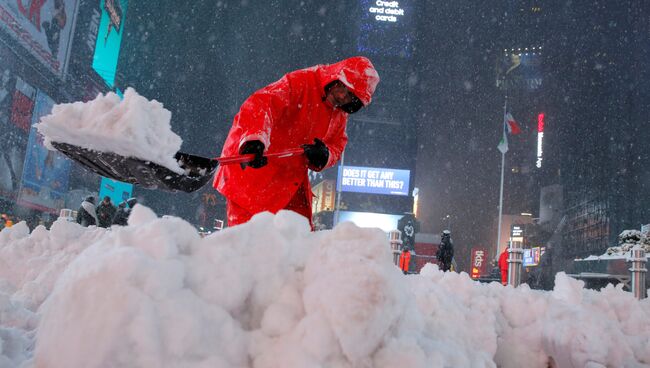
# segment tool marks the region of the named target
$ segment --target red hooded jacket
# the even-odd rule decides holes
[[[366,57],[354,57],[329,65],[320,65],[288,73],[279,80],[257,91],[244,102],[235,118],[222,152],[223,156],[237,155],[242,143],[253,140],[259,140],[265,144],[265,153],[272,153],[300,147],[304,144],[312,144],[315,138],[321,139],[329,150],[329,158],[325,168],[333,166],[339,159],[347,143],[345,130],[348,114],[341,110],[330,106],[325,101],[325,86],[335,80],[341,81],[367,106],[371,101],[372,96],[379,81],[379,77],[371,62]],[[267,165],[259,169],[242,168],[238,165],[224,165],[219,167],[212,185],[229,200],[253,214],[264,211],[276,212],[287,205],[300,186],[304,184],[311,204],[311,191],[307,175],[308,163],[304,156],[269,159]]]

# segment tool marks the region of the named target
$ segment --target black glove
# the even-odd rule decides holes
[[[315,137],[314,144],[307,144],[301,145],[309,162],[310,167],[318,171],[322,170],[328,162],[329,156],[329,151],[326,145],[319,139]]]
[[[267,157],[263,156],[265,146],[261,141],[257,140],[247,141],[240,147],[239,152],[241,154],[254,154],[255,158],[251,161],[247,163],[241,164],[242,170],[247,166],[257,169],[263,167],[267,165],[268,161]]]

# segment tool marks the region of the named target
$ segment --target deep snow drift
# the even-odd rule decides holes
[[[161,103],[155,100],[149,100],[139,94],[132,88],[127,88],[122,99],[113,92],[98,95],[96,99],[88,102],[78,102],[54,105],[51,114],[44,116],[36,127],[39,132],[44,138],[44,145],[50,149],[54,149],[50,142],[66,143],[102,152],[109,151],[125,156],[138,158],[159,164],[179,173],[183,172],[173,155],[180,150],[182,139],[171,130],[171,112],[165,109]]]
[[[421,275],[405,276],[392,264],[385,233],[375,229],[363,229],[345,222],[333,230],[313,233],[304,219],[292,212],[262,213],[248,223],[201,238],[193,227],[177,217],[158,218],[149,208],[137,205],[126,227],[86,228],[59,219],[49,231],[40,226],[29,235],[24,222],[0,232],[0,367],[320,367],[547,367],[551,358],[558,367],[650,367],[650,300],[638,301],[629,293],[611,286],[600,292],[582,289],[582,283],[559,274],[552,293],[473,282],[466,274],[440,273],[435,266],[426,266]]]

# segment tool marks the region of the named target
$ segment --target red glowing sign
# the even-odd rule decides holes
[[[537,119],[538,120],[537,129],[538,132],[543,132],[544,130],[544,120],[545,114],[543,113],[539,113]]]
[[[487,253],[485,249],[481,248],[471,248],[471,278],[476,279],[482,275],[486,273],[487,265]]]

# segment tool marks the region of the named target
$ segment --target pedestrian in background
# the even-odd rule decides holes
[[[129,198],[129,199],[120,203],[113,219],[113,225],[126,226],[128,225],[128,219],[130,215],[132,209],[137,203],[137,198]]]
[[[409,247],[404,247],[400,256],[399,265],[404,274],[408,274],[410,266],[411,253],[410,252],[408,248]]]
[[[508,247],[506,247],[500,255],[498,260],[498,264],[501,274],[501,282],[503,285],[507,285],[508,281]]]
[[[441,242],[436,253],[436,256],[439,268],[444,272],[449,271],[452,266],[453,257],[454,253],[453,244],[451,239],[449,230],[444,230],[441,235]]]
[[[94,196],[88,196],[81,204],[77,214],[76,222],[80,224],[85,227],[93,225],[97,225],[98,222],[96,213],[95,200]]]
[[[98,205],[97,209],[97,213],[98,225],[100,227],[107,228],[111,226],[117,209],[113,204],[109,196],[105,196],[102,202]]]

